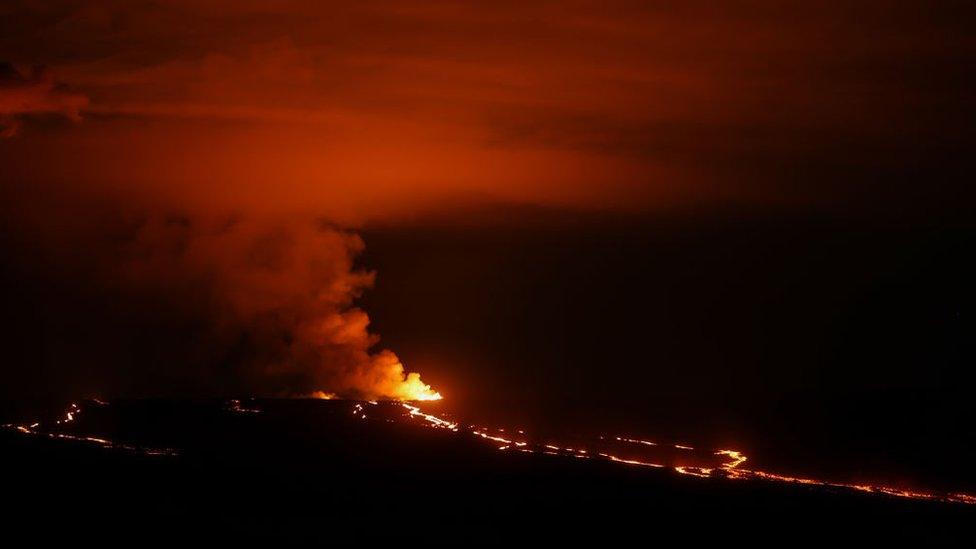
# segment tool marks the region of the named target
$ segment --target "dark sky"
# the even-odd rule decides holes
[[[551,429],[618,425],[632,430],[762,447],[771,435],[786,454],[841,447],[869,461],[892,448],[893,461],[933,468],[920,448],[941,444],[940,463],[962,463],[975,457],[974,415],[967,403],[974,361],[973,169],[976,41],[968,2],[494,2],[491,6],[433,2],[4,2],[0,10],[0,216],[7,380],[0,396],[8,402],[99,393],[119,394],[350,391],[393,394],[400,361],[446,395],[444,405],[470,414],[537,423]]]

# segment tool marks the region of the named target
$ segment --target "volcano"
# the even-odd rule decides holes
[[[479,541],[661,538],[675,534],[693,537],[733,536],[738,532],[776,536],[804,532],[832,536],[951,538],[976,518],[976,505],[964,494],[911,493],[883,487],[848,486],[745,469],[746,458],[733,450],[704,451],[688,446],[611,436],[562,446],[524,432],[492,429],[433,414],[405,402],[304,399],[184,400],[156,399],[105,402],[94,400],[72,404],[63,415],[49,421],[6,425],[0,437],[8,478],[6,483],[7,519],[25,529],[55,522],[66,532],[87,529],[106,535],[165,535],[316,540],[416,542],[467,540],[476,532]]]

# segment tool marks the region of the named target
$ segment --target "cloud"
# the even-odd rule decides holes
[[[475,6],[435,2],[389,3],[287,2],[270,9],[265,3],[214,1],[139,3],[99,0],[87,2],[14,3],[0,20],[0,59],[46,64],[91,99],[87,124],[69,139],[39,135],[33,145],[59,161],[39,164],[21,150],[0,151],[0,160],[18,179],[139,190],[139,194],[249,208],[245,201],[291,208],[330,209],[347,218],[385,219],[414,212],[457,197],[485,197],[502,202],[601,209],[654,211],[703,204],[839,204],[854,198],[873,203],[874,184],[909,197],[915,184],[890,181],[899,174],[940,172],[940,185],[963,186],[972,147],[968,121],[973,115],[969,67],[976,56],[965,7],[912,1],[893,6],[879,0],[812,7],[764,0],[744,2],[659,2],[651,6],[630,2],[495,3],[490,13]]]
[[[44,67],[36,66],[23,73],[10,63],[0,62],[0,137],[12,137],[19,131],[24,117],[35,115],[49,115],[62,116],[74,121],[81,120],[81,110],[89,104],[86,96],[68,91],[65,85],[56,82]]]
[[[21,221],[3,251],[18,258],[18,268],[33,270],[7,281],[20,287],[36,285],[41,291],[11,309],[29,326],[32,316],[38,322],[30,332],[52,336],[43,346],[20,346],[13,337],[3,348],[14,363],[42,364],[65,384],[77,373],[73,386],[104,394],[175,394],[292,396],[320,391],[363,398],[416,398],[433,395],[416,374],[409,374],[393,351],[374,349],[380,339],[369,330],[370,318],[354,303],[373,284],[374,274],[356,265],[365,243],[356,235],[313,218],[264,216],[256,213],[229,215],[187,215],[159,209],[113,215],[90,204],[73,206],[69,219],[49,202],[15,214]],[[9,245],[18,238],[23,247]]]

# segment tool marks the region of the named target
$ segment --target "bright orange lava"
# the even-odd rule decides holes
[[[57,432],[43,431],[40,421],[27,425],[3,424],[3,428],[12,429],[27,435],[40,436],[56,439],[83,442],[97,445],[104,448],[121,450],[148,455],[175,456],[179,454],[176,450],[167,448],[155,448],[135,446],[128,444],[116,442],[108,439],[96,437]],[[64,425],[75,421],[77,416],[82,410],[76,403],[72,403],[62,419],[56,420],[56,425]],[[97,406],[106,406],[107,403],[98,399],[92,399]]]
[[[670,464],[653,462],[610,451],[607,447],[626,445],[668,449],[675,455],[685,455],[681,452],[698,452],[695,448],[687,445],[662,443],[625,437],[599,437],[595,444],[600,450],[580,448],[578,443],[572,447],[561,446],[550,442],[538,443],[530,441],[521,429],[515,430],[522,437],[512,437],[499,428],[493,429],[471,425],[467,431],[480,439],[496,443],[498,450],[507,451],[514,449],[522,452],[571,457],[579,459],[601,459],[626,465],[663,469],[670,469],[679,474],[702,478],[719,478],[790,483],[856,491],[904,498],[976,505],[976,496],[963,493],[939,493],[908,490],[887,486],[843,483],[824,480],[790,476],[763,471],[746,469],[741,467],[748,459],[740,450],[723,449],[707,452],[713,459],[721,460],[715,467],[675,464],[673,457]],[[418,407],[403,403],[410,416],[424,420],[428,426],[459,431],[457,423],[420,411]],[[366,413],[357,405],[364,418]]]
[[[396,389],[396,398],[405,401],[429,401],[440,400],[444,397],[438,392],[433,390],[430,385],[423,383],[418,373],[409,373]]]
[[[942,493],[908,490],[889,486],[845,483],[786,475],[741,467],[749,460],[741,451],[730,449],[703,451],[687,445],[664,443],[619,436],[609,437],[601,436],[587,444],[576,443],[571,446],[556,444],[551,441],[541,442],[530,439],[522,429],[514,429],[517,436],[507,433],[505,429],[471,425],[463,429],[457,422],[423,412],[417,405],[402,401],[384,403],[384,406],[399,406],[406,410],[403,417],[421,421],[424,426],[451,431],[463,435],[469,434],[494,444],[498,450],[541,454],[589,460],[603,460],[626,465],[671,470],[678,474],[702,478],[717,478],[787,483],[857,491],[894,497],[976,505],[976,496],[960,492]],[[28,425],[8,424],[1,426],[28,435],[90,443],[103,447],[152,455],[178,456],[177,450],[139,447],[103,438],[43,430],[39,421]],[[352,412],[355,417],[366,421],[371,415],[366,411],[381,404],[375,401],[354,402]],[[225,410],[240,414],[256,414],[262,412],[259,408],[243,406],[240,400],[228,400]],[[56,426],[74,422],[82,410],[77,404],[72,403],[62,419],[56,421]],[[663,452],[664,462],[650,461],[639,453],[643,449]],[[435,400],[442,397],[424,385],[416,400]],[[95,399],[92,403],[97,406],[108,406],[105,402]]]

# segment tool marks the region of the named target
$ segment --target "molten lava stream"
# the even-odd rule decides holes
[[[179,454],[177,450],[166,448],[156,448],[137,446],[115,441],[105,438],[69,433],[62,430],[75,422],[82,409],[77,403],[71,403],[62,418],[55,421],[53,427],[47,428],[40,422],[35,422],[28,425],[6,424],[0,427],[14,430],[23,434],[33,436],[39,436],[53,439],[79,442],[92,444],[109,449],[114,449],[153,456],[175,456]],[[102,407],[109,406],[107,402],[94,397],[90,402],[96,406]],[[63,429],[58,432],[54,429]]]
[[[378,418],[388,421],[420,422],[425,427],[449,431],[461,436],[472,436],[491,445],[499,451],[541,454],[585,460],[602,460],[628,466],[668,470],[691,477],[787,483],[863,492],[894,497],[976,505],[976,496],[964,493],[925,492],[880,485],[841,483],[825,480],[793,476],[742,467],[749,459],[740,451],[731,449],[705,450],[687,445],[653,441],[621,436],[601,436],[594,439],[566,444],[553,440],[537,441],[521,429],[507,429],[473,425],[462,427],[458,422],[423,411],[415,401],[386,401],[382,403],[374,401],[351,401],[353,417],[364,420]],[[37,422],[29,424],[8,424],[1,426],[25,435],[80,442],[102,447],[150,455],[177,456],[177,450],[141,447],[66,430],[74,425],[83,408],[73,402],[62,417],[49,427]],[[247,406],[237,399],[226,402],[225,409],[231,413],[251,415],[263,412],[254,406],[254,400]],[[441,396],[425,385],[419,385],[419,394],[426,400],[438,400]],[[109,406],[96,399],[90,402],[95,406]],[[324,395],[312,397],[334,399],[334,395]]]
[[[578,442],[571,445],[560,444],[556,441],[534,442],[520,429],[511,430],[474,425],[469,425],[465,432],[493,445],[499,450],[543,454],[589,460],[600,459],[629,466],[671,470],[678,474],[701,478],[720,478],[797,484],[855,491],[904,498],[976,505],[976,496],[963,493],[940,493],[909,490],[888,486],[844,483],[785,475],[759,470],[750,470],[741,466],[749,460],[741,451],[731,449],[705,450],[682,444],[666,443],[619,436],[602,436],[582,444]],[[429,427],[447,429],[457,432],[461,429],[457,423],[424,412],[415,404],[401,402],[409,418],[420,419]],[[361,405],[357,405],[359,412],[364,414]]]

